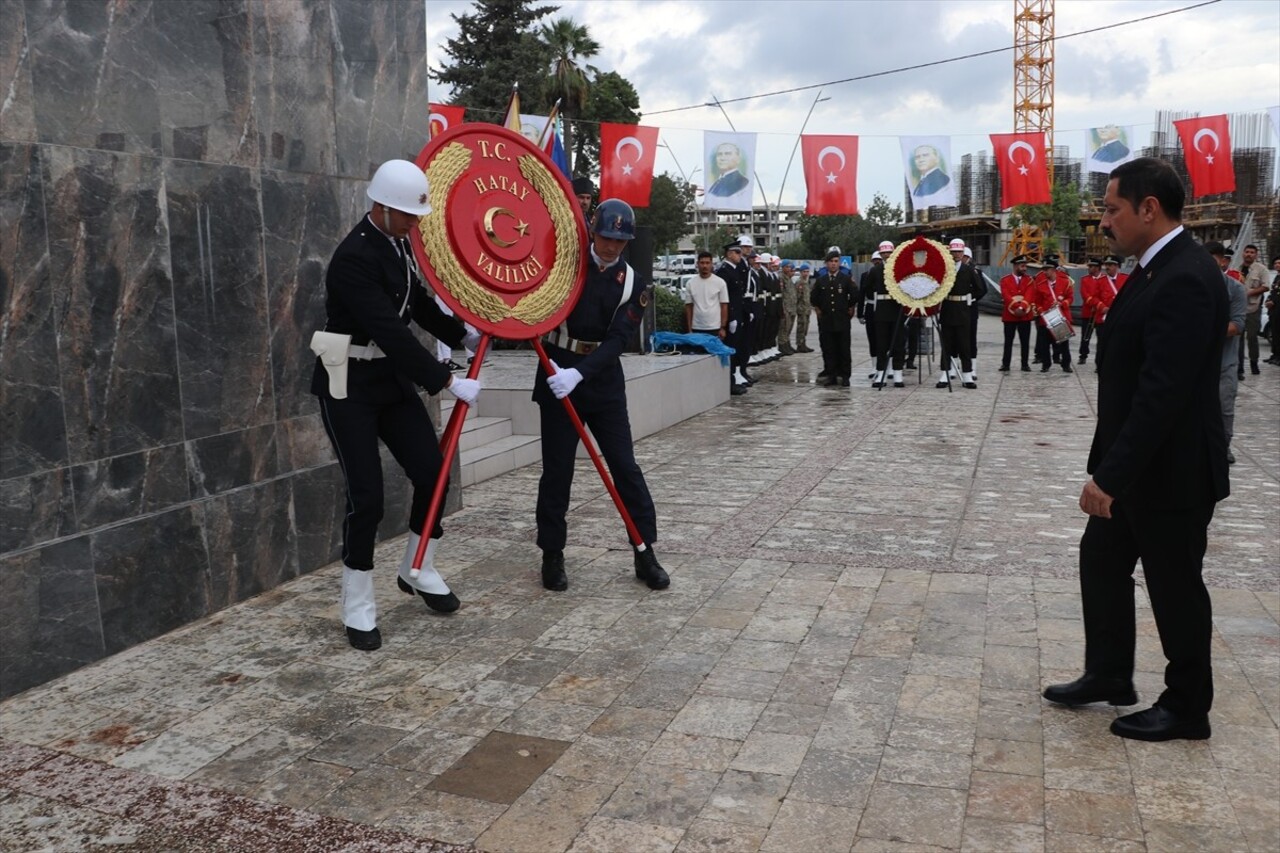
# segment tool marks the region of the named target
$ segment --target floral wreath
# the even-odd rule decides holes
[[[942,243],[919,236],[895,248],[887,260],[885,277],[887,290],[892,298],[903,306],[908,314],[934,314],[949,293],[956,279],[956,264]]]

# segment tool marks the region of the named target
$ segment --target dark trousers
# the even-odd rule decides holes
[[[1026,367],[1029,363],[1029,349],[1031,320],[1011,322],[1007,321],[1003,322],[1004,330],[1004,340],[1001,367],[1010,367],[1015,331],[1020,341],[1021,364]]]
[[[1141,558],[1149,597],[1167,664],[1165,672],[1166,688],[1158,700],[1161,706],[1181,715],[1201,715],[1209,712],[1213,697],[1211,662],[1211,603],[1201,575],[1207,543],[1207,528],[1214,512],[1214,505],[1174,511],[1127,507],[1119,499],[1112,504],[1112,519],[1090,517],[1080,543],[1080,573],[1086,646],[1085,671],[1105,677],[1132,678],[1136,640],[1133,575],[1137,561]]]
[[[819,341],[823,359],[824,371],[831,376],[847,379],[851,376],[851,328],[847,326],[840,328],[832,328],[819,323]]]
[[[979,312],[975,303],[970,308],[969,352],[971,359],[976,359],[978,354],[978,332]]]
[[[1050,366],[1054,363],[1059,363],[1065,368],[1070,366],[1071,362],[1069,339],[1062,342],[1056,342],[1045,326],[1037,324],[1036,351],[1037,359],[1043,366]]]
[[[958,324],[946,325],[941,326],[940,332],[941,344],[941,369],[948,370],[952,367],[952,358],[958,359],[960,363],[960,369],[967,374],[972,368],[970,353],[969,329],[967,319],[963,325]]]
[[[906,336],[905,346],[906,350],[906,361],[914,363],[917,358],[922,327],[923,326],[921,318],[917,317],[912,317],[905,321],[905,327],[904,332]]]
[[[876,330],[875,313],[874,308],[868,308],[864,310],[865,328],[868,345],[868,352],[870,357],[874,359],[878,356]]]
[[[876,355],[876,371],[886,370],[891,361],[893,370],[902,370],[906,345],[906,332],[903,313],[894,305],[889,305],[876,311],[875,333],[877,350]]]
[[[380,438],[414,485],[409,523],[410,531],[420,533],[425,520],[426,512],[441,469],[442,459],[435,432],[422,400],[416,396],[391,404],[375,404],[352,400],[320,399],[322,421],[337,456],[346,483],[346,514],[344,518],[342,559],[345,565],[356,570],[371,571],[377,529],[384,512],[383,475],[378,443]],[[444,533],[437,519],[430,538],[439,538]]]
[[[540,404],[542,472],[539,482],[536,506],[537,544],[544,551],[563,551],[567,536],[566,515],[569,507],[577,447],[580,439],[561,402]],[[634,455],[632,434],[625,399],[619,404],[577,412],[594,437],[623,503],[646,544],[656,541],[656,511],[648,488]]]
[[[1079,350],[1079,358],[1082,364],[1090,353],[1090,343],[1095,327],[1093,318],[1087,317],[1082,319],[1081,332],[1081,342]]]
[[[746,367],[749,356],[745,341],[746,331],[746,311],[740,309],[736,312],[731,310],[729,316],[731,323],[736,322],[736,330],[726,334],[725,343],[734,349],[735,353],[731,356],[731,373],[730,382],[732,386],[732,373],[737,369]]]

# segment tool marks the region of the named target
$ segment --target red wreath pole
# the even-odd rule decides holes
[[[442,436],[441,450],[443,459],[440,470],[427,511],[416,552],[413,559],[410,574],[411,578],[418,578],[430,536],[442,509],[453,459],[456,454],[462,427],[469,407],[468,403],[458,398],[455,403],[448,423]],[[489,333],[483,332],[475,350],[466,378],[475,380],[478,376],[491,338]]]
[[[561,401],[615,505],[623,521],[632,544],[639,550],[644,551],[646,546],[634,522],[625,506],[607,469],[569,397],[565,396]],[[531,342],[547,375],[551,376],[558,372],[547,355],[540,339],[535,337]]]

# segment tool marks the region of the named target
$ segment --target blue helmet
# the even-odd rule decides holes
[[[808,271],[811,269],[809,264],[807,262],[799,264],[798,271]]]
[[[612,198],[601,201],[595,210],[590,229],[593,234],[612,239],[630,240],[635,238],[635,215],[631,206],[625,202]]]

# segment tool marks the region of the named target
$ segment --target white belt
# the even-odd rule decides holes
[[[348,348],[348,354],[349,358],[360,360],[372,360],[386,357],[386,354],[378,346],[375,342],[371,341],[368,345],[364,346],[352,345]]]
[[[967,295],[951,296],[946,296],[946,301],[961,302],[967,304],[972,304],[972,295]]]
[[[887,294],[874,294],[874,301],[877,303],[887,301],[895,301],[891,295]]]
[[[586,341],[572,338],[561,334],[559,327],[543,336],[543,341],[580,355],[587,355],[594,351],[601,343],[596,341]]]

